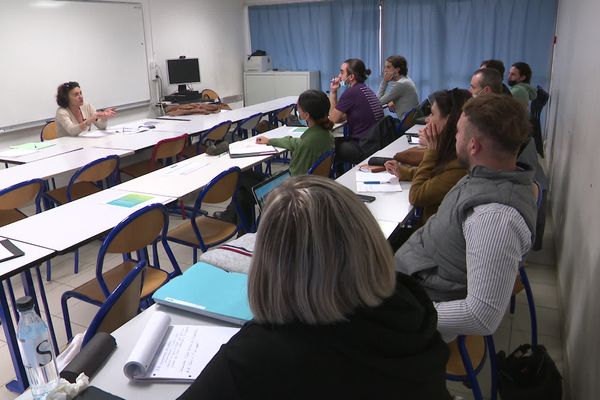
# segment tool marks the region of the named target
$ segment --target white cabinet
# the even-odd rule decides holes
[[[248,106],[286,96],[296,96],[309,89],[320,90],[320,76],[319,71],[270,71],[266,72],[244,72],[244,105]]]

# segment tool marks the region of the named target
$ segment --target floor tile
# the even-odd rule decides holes
[[[539,283],[535,283],[531,282],[530,284],[533,295],[534,303],[536,306],[555,309],[559,309],[559,305],[556,285],[551,285]],[[517,307],[520,305],[527,306],[527,298],[524,290],[516,295],[516,299]]]

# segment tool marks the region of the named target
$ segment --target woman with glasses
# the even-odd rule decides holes
[[[106,129],[107,125],[107,120],[117,114],[113,108],[108,108],[103,111],[97,112],[93,106],[84,102],[83,95],[79,83],[71,81],[60,85],[57,90],[56,100],[59,107],[56,112],[57,136],[76,136],[84,131],[91,130],[92,123],[99,129]]]
[[[422,162],[416,167],[406,166],[395,160],[388,161],[385,165],[387,170],[401,180],[412,181],[408,200],[416,207],[422,208],[421,225],[434,214],[446,194],[467,172],[465,168],[457,158],[455,146],[456,141],[457,123],[461,113],[463,104],[471,97],[470,91],[456,88],[451,90],[438,91],[433,94],[433,102],[426,126],[419,134],[420,142],[425,148]]]

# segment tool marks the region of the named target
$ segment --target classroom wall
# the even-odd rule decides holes
[[[175,91],[177,86],[168,86],[165,60],[183,55],[200,58],[201,84],[194,84],[195,91],[210,88],[216,90],[222,97],[241,96],[243,92],[243,60],[245,53],[243,26],[243,0],[121,0],[143,4],[147,55],[147,62],[155,61],[160,68],[164,83],[163,88],[165,94]],[[39,140],[41,127],[37,127],[0,134],[0,148],[28,141]],[[154,106],[146,106],[121,112],[111,123],[153,116],[155,110]],[[156,83],[150,80],[151,93],[154,102],[158,99]],[[86,92],[86,100],[93,104],[93,93]],[[40,95],[48,96],[50,101],[54,102],[54,93]],[[126,90],[126,88],[115,88],[115,90]]]
[[[598,109],[600,102],[600,55],[597,50],[597,40],[600,35],[600,26],[596,20],[600,12],[600,3],[596,0],[560,0],[557,22],[557,41],[554,58],[547,129],[549,137],[546,145],[551,177],[551,209],[556,229],[555,241],[557,246],[559,291],[563,308],[563,337],[566,362],[565,379],[571,399],[578,400],[596,399],[600,397],[600,353],[596,344],[600,335],[600,210],[600,183],[597,177],[600,169],[600,138],[598,131],[600,116]]]

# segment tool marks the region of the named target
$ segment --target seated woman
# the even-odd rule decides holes
[[[394,160],[387,161],[385,165],[387,170],[402,180],[412,181],[408,199],[414,206],[423,208],[421,223],[425,222],[431,215],[435,214],[439,205],[448,191],[467,173],[466,168],[457,160],[455,145],[456,127],[463,105],[471,96],[469,90],[457,89],[437,91],[432,95],[433,101],[431,114],[427,120],[427,124],[420,134],[421,144],[425,146],[423,158],[420,164],[416,167],[407,167]]]
[[[306,174],[310,168],[319,158],[323,154],[333,148],[333,140],[330,130],[334,125],[328,118],[330,103],[324,92],[313,90],[309,90],[302,93],[298,98],[297,107],[300,118],[306,121],[308,128],[299,139],[288,137],[273,139],[262,136],[256,137],[256,143],[267,144],[291,150],[290,174],[293,176]],[[252,187],[264,180],[264,175],[249,170],[243,172],[240,176],[240,181],[237,198],[245,221],[251,221],[255,204],[255,200],[251,191]],[[215,217],[232,222],[237,221],[234,205],[229,205],[225,211],[215,213]]]
[[[255,143],[262,144],[266,144],[286,149],[292,151],[292,157],[289,168],[292,176],[300,175],[304,175],[319,158],[324,153],[333,148],[333,139],[330,131],[333,127],[333,123],[329,120],[328,116],[330,105],[329,100],[325,93],[315,90],[309,90],[302,93],[298,98],[297,109],[300,121],[305,123],[308,128],[300,138],[293,138],[289,136],[282,138],[268,138],[264,136],[258,136]]]
[[[86,130],[90,130],[93,123],[98,129],[106,129],[108,119],[116,115],[114,108],[108,108],[98,113],[93,106],[84,102],[83,96],[79,83],[70,81],[60,85],[57,90],[56,100],[59,107],[56,112],[55,120],[57,127],[57,137],[70,136],[76,136]]]
[[[384,75],[378,91],[378,97],[382,105],[388,105],[389,110],[396,113],[400,119],[406,112],[413,108],[417,107],[419,103],[415,83],[407,76],[408,68],[406,59],[402,56],[397,55],[388,57],[384,65]]]
[[[391,250],[373,216],[352,191],[331,180],[316,176],[292,177],[269,195],[257,236],[255,250],[249,274],[248,295],[254,318],[222,347],[180,399],[369,399],[409,398],[414,399],[451,399],[445,387],[445,372],[448,350],[436,329],[436,313],[424,290],[408,276],[395,273]]]

